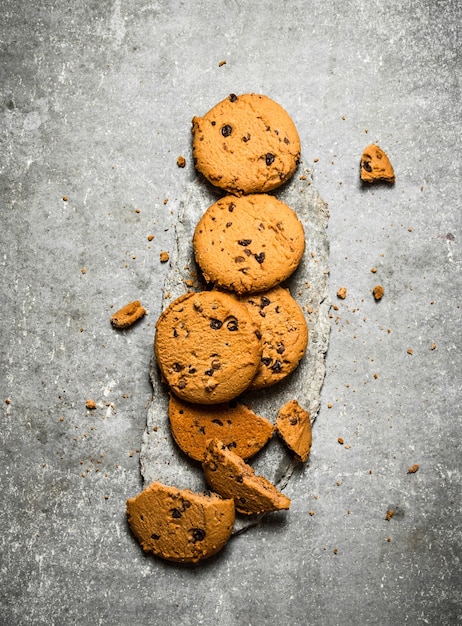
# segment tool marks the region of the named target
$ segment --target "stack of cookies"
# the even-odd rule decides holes
[[[224,546],[233,529],[235,511],[247,515],[290,508],[290,500],[263,476],[258,476],[246,461],[263,448],[276,430],[298,460],[306,461],[311,447],[311,427],[309,415],[295,400],[280,407],[275,425],[238,402],[237,398],[244,392],[268,388],[285,378],[297,367],[307,348],[308,332],[303,312],[288,290],[280,285],[295,271],[303,256],[306,242],[303,227],[293,209],[268,193],[288,181],[296,170],[300,156],[300,142],[296,128],[286,111],[271,99],[257,94],[231,95],[202,117],[193,119],[193,151],[196,169],[211,183],[228,193],[208,208],[196,225],[192,244],[196,261],[204,280],[204,291],[186,293],[175,300],[163,311],[156,325],[155,354],[162,377],[170,391],[169,415],[172,437],[183,452],[202,465],[207,483],[213,492],[202,494],[154,483],[137,496],[127,501],[128,522],[144,549],[164,558],[179,562],[197,561],[213,555]]]

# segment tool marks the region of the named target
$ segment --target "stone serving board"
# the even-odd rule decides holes
[[[328,208],[313,185],[309,170],[305,170],[273,193],[295,211],[304,227],[306,244],[304,256],[295,273],[284,283],[303,310],[309,328],[309,341],[307,351],[298,368],[282,382],[265,390],[244,393],[238,400],[274,423],[279,408],[286,402],[293,399],[310,412],[311,422],[315,422],[320,406],[320,394],[325,374],[325,358],[328,347],[330,330],[329,312],[330,306],[328,291],[329,275]],[[141,472],[145,487],[154,480],[168,485],[200,491],[207,489],[200,465],[187,457],[176,445],[170,433],[168,413],[168,389],[162,382],[154,357],[149,370],[154,393],[148,410],[146,427],[143,437],[140,457]],[[170,264],[163,290],[162,310],[178,297],[188,291],[207,288],[200,281],[200,272],[195,262],[192,247],[193,234],[197,223],[207,208],[221,196],[200,176],[189,183],[180,201],[178,217],[175,228],[174,248],[170,254]],[[282,491],[300,464],[275,435],[261,451],[249,461],[257,474],[265,476]],[[240,532],[262,521],[259,517],[238,516],[234,533]]]

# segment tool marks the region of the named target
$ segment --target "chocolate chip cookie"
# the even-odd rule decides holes
[[[219,200],[207,209],[195,228],[193,243],[195,257],[206,281],[228,290],[241,294],[267,290],[280,283],[293,273],[301,261],[305,247],[304,229],[295,212],[283,202],[269,194],[252,194],[239,197],[227,196]]]
[[[263,95],[252,93],[237,96],[233,94],[220,102],[202,117],[194,117],[192,121],[193,145],[193,155],[196,168],[214,185],[236,195],[267,192],[280,186],[294,174],[300,158],[300,139],[294,123],[288,113],[275,101]]]
[[[167,307],[157,321],[154,345],[157,362],[164,378],[174,393],[187,402],[203,404],[216,404],[229,401],[237,396],[247,388],[255,374],[260,362],[262,346],[260,330],[244,305],[238,302],[228,294],[216,291],[203,291],[196,293],[188,293],[178,298]]]

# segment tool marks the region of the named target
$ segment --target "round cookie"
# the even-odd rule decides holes
[[[254,378],[249,386],[249,390],[256,390],[276,384],[295,370],[304,354],[308,343],[308,329],[304,315],[299,305],[287,289],[278,286],[269,291],[241,298],[240,301],[245,304],[255,321],[260,324],[263,346],[260,365]]]
[[[263,95],[251,93],[238,96],[233,94],[216,105],[202,117],[194,117],[192,121],[193,145],[193,154],[196,168],[214,185],[238,195],[242,194],[267,192],[280,186],[294,174],[300,158],[300,140],[296,127],[287,112],[273,100]]]
[[[268,441],[272,437],[274,430],[273,424],[266,419],[257,415],[249,408],[234,401],[217,405],[193,405],[183,401],[171,394],[168,408],[171,431],[175,441],[182,451],[192,458],[198,461],[203,461],[205,456],[208,441],[213,438],[217,438],[242,458],[246,459],[256,454]]]
[[[127,500],[126,507],[129,526],[144,550],[169,561],[180,562],[197,562],[213,555],[222,549],[231,535],[235,519],[235,507],[232,499],[223,499],[215,493],[201,494],[186,489],[182,490],[154,482],[136,496]]]
[[[173,392],[181,398],[191,403],[212,404],[226,402],[237,396],[248,387],[259,365],[262,346],[258,324],[254,321],[244,305],[238,302],[228,294],[216,291],[204,291],[197,293],[188,293],[178,298],[165,309],[157,321],[154,347],[158,364],[162,374]]]
[[[193,243],[195,258],[203,273],[205,280],[223,288],[242,294],[268,290],[283,281],[296,269],[302,258],[305,247],[305,240],[303,227],[294,211],[284,203],[271,195],[263,194],[253,194],[239,197],[227,196],[219,200],[207,209],[195,228]]]

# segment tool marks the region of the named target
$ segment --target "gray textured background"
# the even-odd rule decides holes
[[[460,426],[461,412],[461,186],[460,155],[461,2],[456,1],[251,1],[107,0],[82,2],[0,0],[1,262],[1,523],[0,600],[1,624],[130,624],[233,625],[454,624],[462,622]],[[291,512],[233,540],[217,558],[198,568],[175,566],[144,556],[125,525],[125,500],[140,490],[139,451],[151,394],[148,371],[165,267],[159,263],[159,251],[169,249],[180,196],[194,176],[190,150],[190,121],[228,94],[250,91],[267,94],[288,109],[300,132],[305,162],[330,211],[332,323],[326,378],[309,467],[290,482]],[[360,187],[357,164],[363,147],[377,141],[392,159],[397,177],[395,186]],[[112,311],[139,297],[150,315],[128,332],[115,332],[108,323]],[[386,296],[377,305],[370,294],[374,284],[382,283]],[[175,166],[179,153],[188,159],[184,171]],[[341,285],[349,290],[344,302],[335,297]],[[88,397],[98,402],[95,412],[84,409]],[[421,464],[417,474],[406,474],[413,462]],[[388,508],[396,513],[386,522]]]

